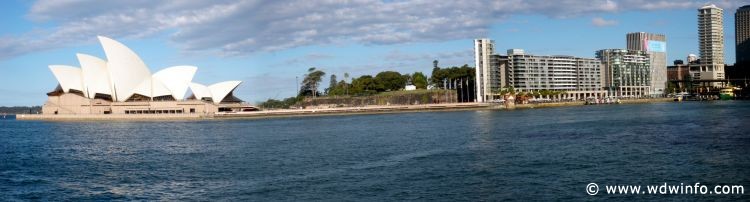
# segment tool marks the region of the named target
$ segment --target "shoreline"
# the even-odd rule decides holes
[[[62,115],[24,114],[15,114],[16,120],[59,121],[173,121],[196,120],[251,119],[298,117],[332,116],[349,115],[385,114],[400,113],[429,112],[452,111],[481,110],[505,110],[528,109],[559,107],[582,106],[586,103],[582,101],[577,101],[573,102],[558,102],[526,104],[517,104],[512,108],[506,108],[503,104],[481,103],[458,103],[436,104],[410,105],[373,106],[357,107],[326,108],[320,109],[286,109],[230,113],[217,113],[212,115],[192,114],[141,114],[137,115],[113,114],[98,114],[82,115],[78,114]],[[673,102],[673,98],[652,98],[648,99],[643,99],[621,100],[621,104],[641,104],[667,102]]]
[[[555,102],[547,103],[525,104],[516,104],[515,109],[526,109],[541,108],[558,107],[581,106],[586,105],[586,101],[575,101],[573,102]],[[646,99],[634,99],[620,100],[620,103],[616,104],[594,104],[597,105],[607,105],[630,104],[644,104],[653,103],[670,102],[674,102],[674,98],[650,98]]]
[[[400,113],[430,112],[453,111],[480,110],[491,109],[492,105],[488,103],[449,103],[447,104],[435,104],[413,105],[402,105],[380,106],[330,108],[320,109],[293,109],[273,110],[238,113],[221,113],[217,114],[212,118],[221,119],[252,119],[273,118],[296,117],[332,116],[349,115],[387,114]]]
[[[136,115],[130,114],[129,115],[123,114],[59,114],[55,115],[49,114],[16,114],[15,116],[16,120],[29,121],[160,121],[183,120],[200,120],[204,118],[198,114],[140,114]]]

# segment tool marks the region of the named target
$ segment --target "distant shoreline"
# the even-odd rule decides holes
[[[82,115],[78,114],[64,115],[24,114],[15,114],[16,120],[68,121],[146,121],[150,122],[154,121],[209,120],[238,119],[253,119],[295,117],[327,116],[350,115],[380,114],[401,113],[425,112],[446,111],[481,110],[502,110],[525,109],[558,107],[579,106],[585,105],[584,101],[577,101],[573,102],[558,102],[526,104],[517,104],[511,109],[506,109],[505,105],[501,104],[481,103],[458,103],[436,104],[408,105],[392,105],[357,107],[325,108],[321,109],[287,109],[232,113],[218,113],[213,115],[207,116],[199,114],[140,114],[136,115],[104,114]],[[636,104],[666,102],[672,102],[674,98],[654,98],[650,99],[637,99],[621,100],[621,104]]]

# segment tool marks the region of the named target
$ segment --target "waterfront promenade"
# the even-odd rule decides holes
[[[200,119],[204,117],[200,114],[194,114],[187,113],[183,114],[56,114],[16,114],[16,120],[38,120],[61,121],[72,121],[103,120],[130,120],[137,121],[141,120],[146,121],[154,121],[177,120],[183,120]]]
[[[214,118],[228,118],[251,117],[267,117],[290,116],[306,116],[329,115],[354,114],[392,113],[403,112],[429,111],[448,110],[486,109],[492,105],[488,103],[457,103],[435,104],[407,105],[373,105],[361,107],[341,107],[333,108],[311,109],[290,109],[268,110],[248,112],[240,112],[232,113],[220,112],[215,114]]]
[[[342,114],[360,114],[385,113],[446,110],[485,109],[491,105],[487,103],[448,103],[444,104],[403,105],[375,105],[360,107],[325,108],[321,109],[291,109],[269,110],[246,112],[236,112],[232,113],[226,112],[220,112],[213,114],[187,113],[183,114],[60,114],[56,115],[52,114],[18,114],[15,119],[22,120],[40,120],[63,121],[88,120],[119,120],[142,121],[184,120],[222,118],[255,118],[270,117],[293,116],[341,115]]]
[[[180,120],[216,119],[235,118],[262,118],[281,117],[304,116],[315,116],[336,115],[359,114],[400,113],[409,112],[436,111],[473,110],[482,109],[490,109],[494,110],[503,109],[526,109],[556,107],[574,106],[585,105],[584,101],[575,101],[571,102],[555,102],[541,103],[519,104],[512,106],[508,106],[498,103],[456,103],[434,104],[408,105],[374,105],[359,107],[346,107],[303,109],[289,109],[267,110],[247,112],[220,112],[213,114],[188,113],[182,114],[82,114],[69,115],[20,114],[15,117],[19,120],[38,120],[61,121],[84,121],[91,120],[106,121],[110,120],[115,121],[119,120],[130,121],[157,121]],[[631,104],[661,102],[671,102],[673,98],[656,98],[652,99],[633,99],[621,100],[621,104]]]

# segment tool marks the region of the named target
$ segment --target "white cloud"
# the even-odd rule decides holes
[[[387,53],[382,57],[384,61],[430,61],[438,59],[448,60],[452,59],[459,58],[466,61],[471,60],[473,53],[473,49],[468,49],[464,50],[451,51],[443,52],[439,52],[430,54],[424,53],[409,53],[403,52],[399,50],[392,50]]]
[[[310,45],[345,43],[374,44],[392,44],[463,39],[486,35],[491,25],[510,15],[519,14],[532,14],[543,15],[553,18],[564,18],[636,10],[695,9],[703,5],[704,1],[660,0],[555,0],[451,1],[407,0],[397,1],[369,0],[273,1],[254,0],[178,1],[129,0],[123,1],[64,0],[41,0],[34,3],[26,17],[34,22],[57,26],[0,38],[0,59],[37,51],[63,47],[80,43],[93,43],[96,35],[104,35],[116,38],[137,38],[165,34],[185,52],[208,52],[220,55],[244,55],[259,51],[275,51]],[[750,2],[750,0],[721,0],[713,2],[729,11]],[[596,18],[591,22],[596,25],[610,25],[615,21]]]
[[[592,19],[592,23],[593,25],[598,27],[613,26],[618,24],[619,23],[615,20],[607,20],[603,18],[599,17],[596,17]]]

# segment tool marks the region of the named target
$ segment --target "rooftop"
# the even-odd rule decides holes
[[[707,9],[715,9],[724,10],[718,7],[714,4],[707,4],[700,8],[700,10]]]

